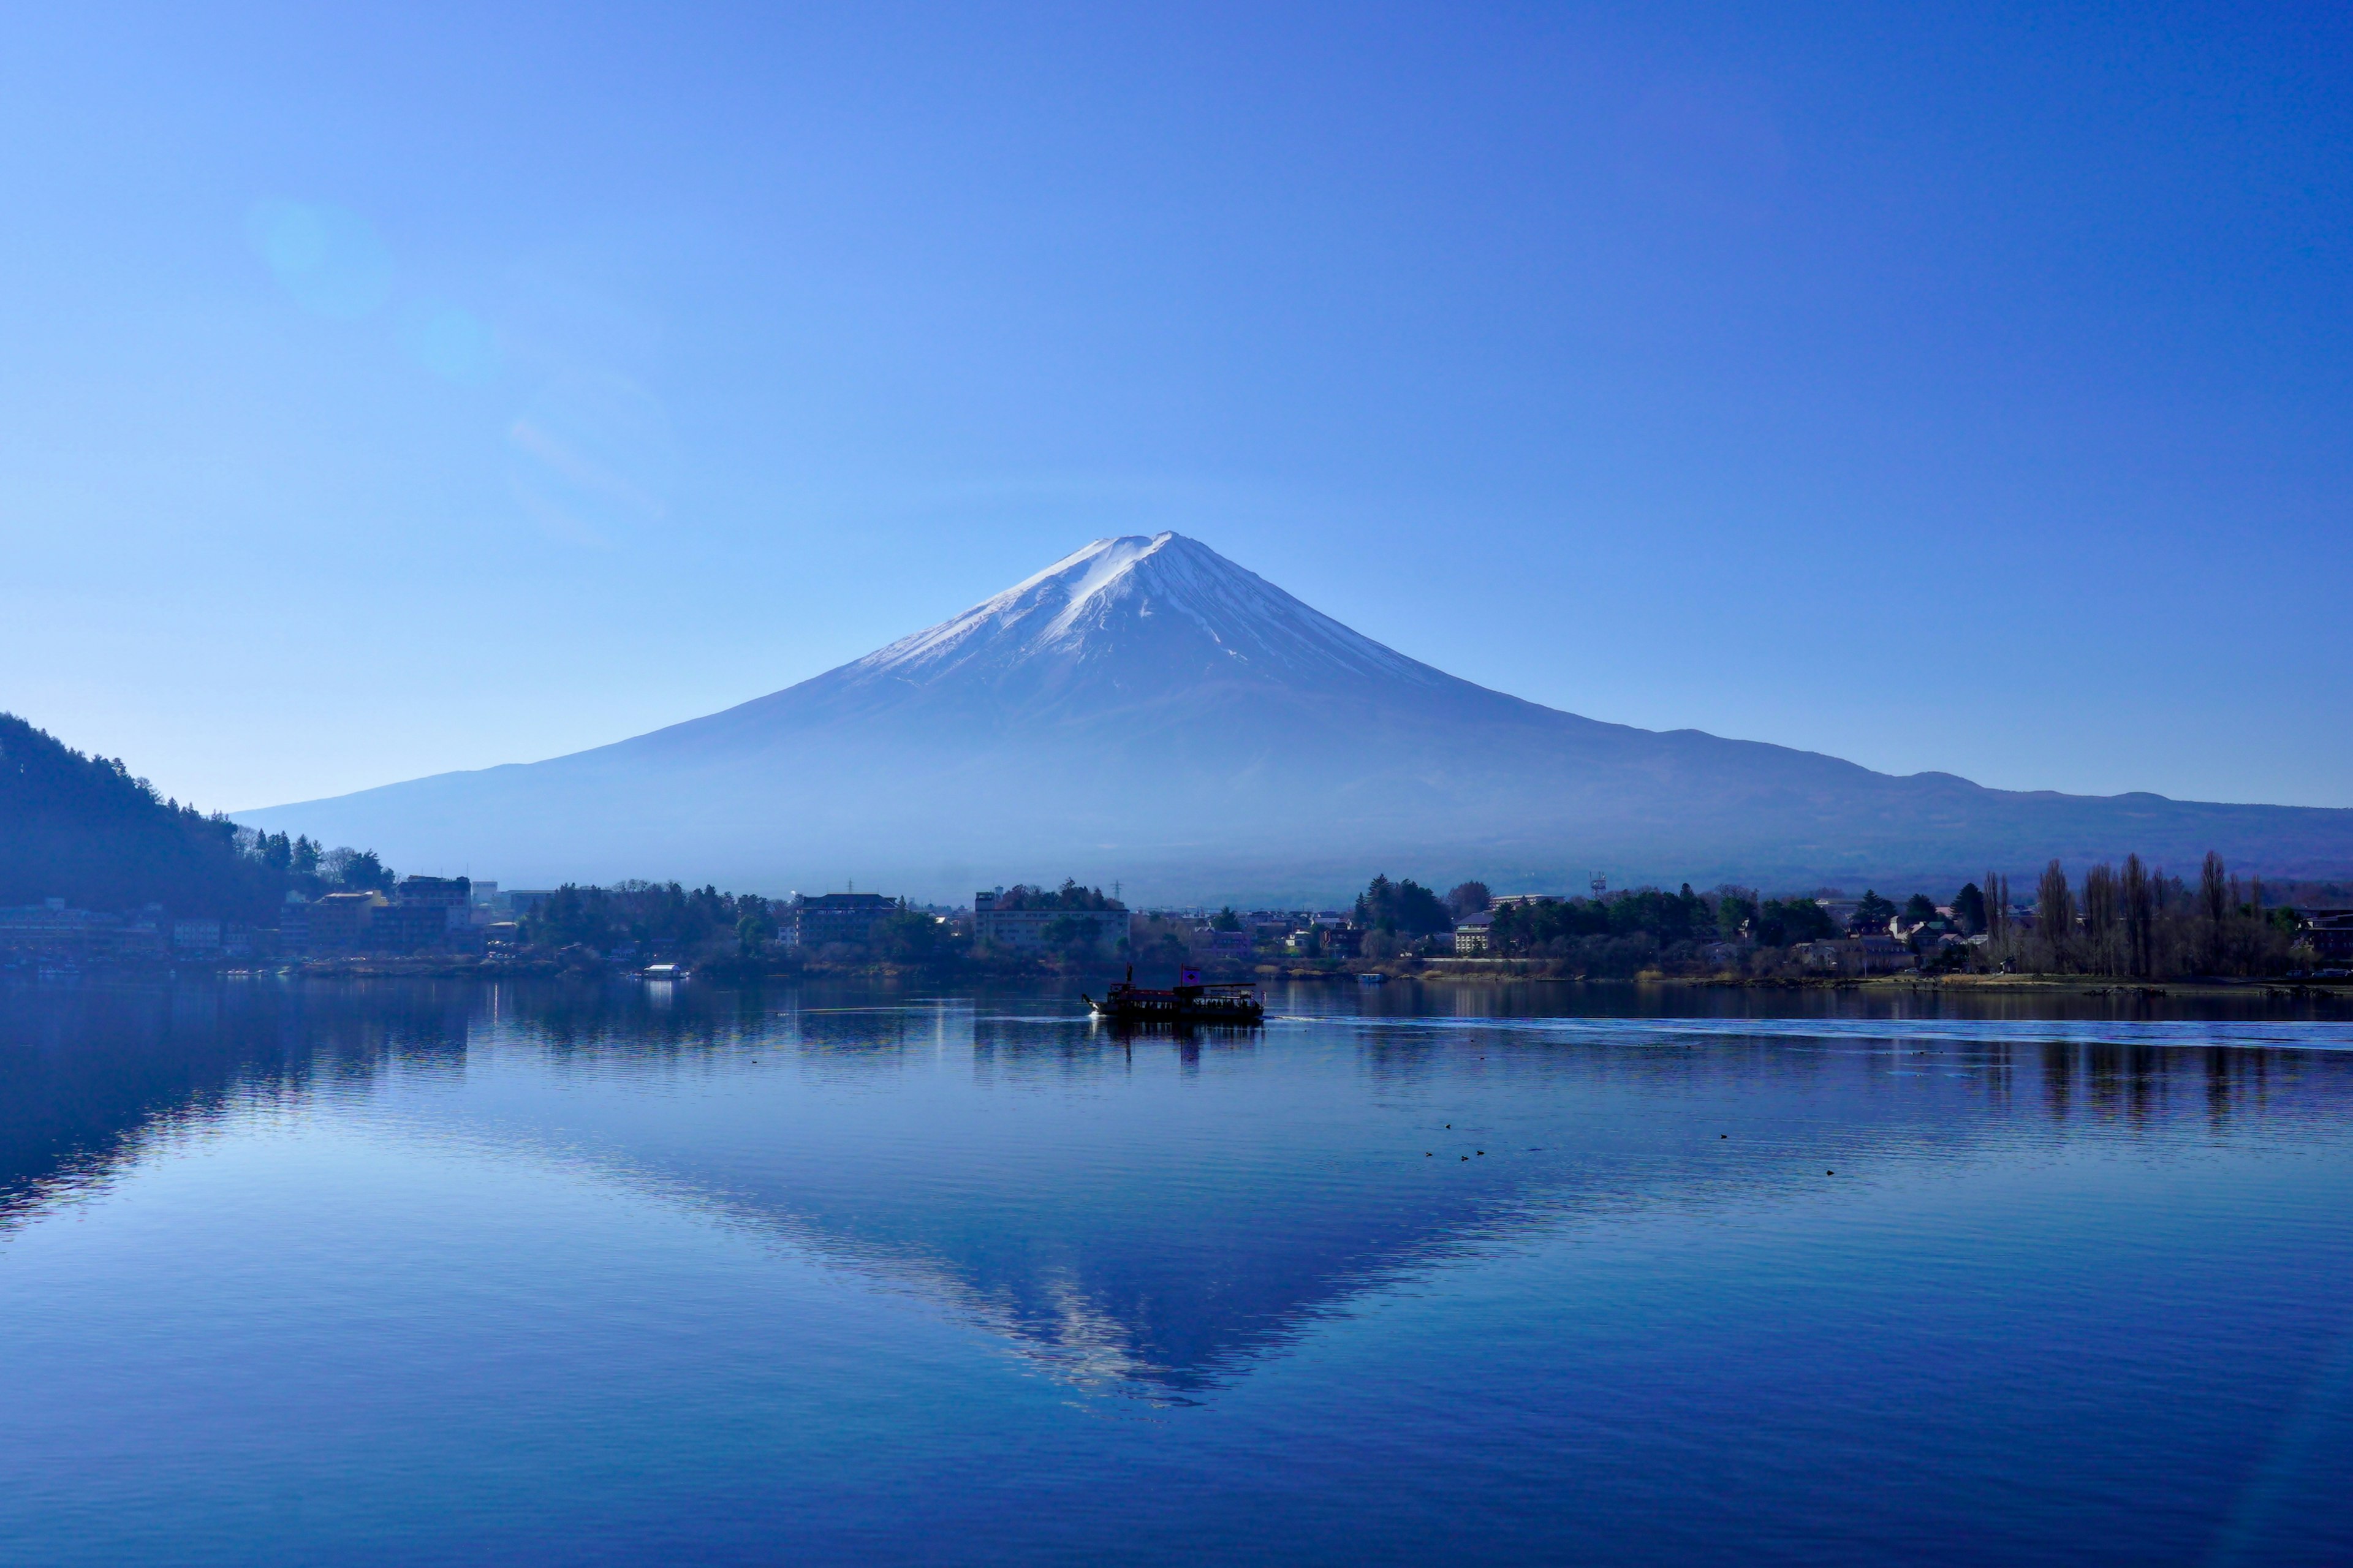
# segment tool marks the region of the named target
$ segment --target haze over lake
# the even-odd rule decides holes
[[[2038,1019],[2030,1005],[1576,987],[1275,987],[1262,1031],[1119,1037],[1060,992],[237,982],[12,991],[0,1032],[0,1325],[12,1385],[0,1415],[0,1558],[11,1563],[927,1562],[2314,1563],[2352,1555],[2353,1021],[2284,1002],[2158,1010],[2095,997]]]

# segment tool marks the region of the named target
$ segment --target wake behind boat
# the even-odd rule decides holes
[[[1244,983],[1202,984],[1197,970],[1180,970],[1178,984],[1167,989],[1152,989],[1134,985],[1131,965],[1125,980],[1113,984],[1103,1000],[1082,995],[1095,1017],[1124,1023],[1206,1023],[1254,1026],[1263,1020],[1263,1008],[1254,984]]]

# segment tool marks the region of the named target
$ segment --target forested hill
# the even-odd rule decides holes
[[[148,782],[132,776],[122,762],[79,753],[15,715],[0,713],[0,906],[22,905],[60,896],[72,906],[117,911],[158,902],[175,916],[264,917],[280,896],[283,879],[254,858],[239,854],[235,824],[159,798]]]

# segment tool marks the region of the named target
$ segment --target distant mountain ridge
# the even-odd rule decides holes
[[[1188,537],[1101,539],[968,611],[807,681],[720,712],[565,758],[430,778],[240,816],[267,826],[372,846],[405,865],[494,867],[509,883],[662,875],[776,890],[860,881],[938,898],[1030,877],[1124,879],[1142,898],[1335,898],[1377,868],[1482,878],[1499,887],[1580,887],[1589,868],[1626,879],[1735,879],[1786,888],[1869,878],[1931,879],[2139,854],[2185,868],[2209,848],[2271,875],[2332,876],[2353,870],[2353,810],[2187,804],[2147,795],[2093,797],[1988,790],[1950,774],[1885,775],[1821,754],[1686,731],[1654,732],[1567,714],[1463,681],[1361,636]]]

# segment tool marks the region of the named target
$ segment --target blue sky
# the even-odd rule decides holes
[[[2353,559],[2353,27],[2342,8],[1910,6],[459,7],[19,9],[0,58],[0,704],[209,806],[248,806],[583,748],[776,689],[952,613],[1097,535],[1178,528],[1400,650],[1494,687],[1606,720],[1779,741],[1899,772],[1943,768],[1999,785],[2353,805],[2353,671],[2342,650]]]

